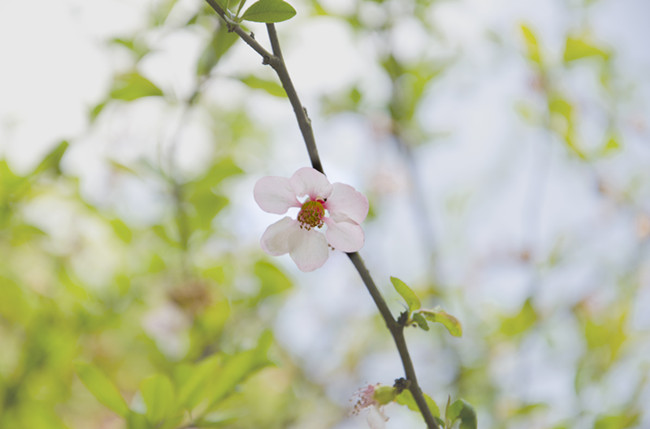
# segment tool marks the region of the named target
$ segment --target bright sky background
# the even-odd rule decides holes
[[[650,2],[643,0],[600,0],[584,18],[577,7],[569,14],[563,1],[501,0],[442,1],[430,18],[442,32],[442,41],[429,41],[407,24],[395,36],[405,60],[427,48],[458,61],[433,88],[421,114],[421,121],[444,137],[418,151],[418,163],[437,236],[445,253],[441,264],[448,284],[471,284],[476,307],[487,314],[493,309],[518,308],[528,291],[520,286],[531,273],[515,266],[478,267],[465,264],[501,252],[506,253],[532,240],[543,254],[556,244],[549,239],[568,232],[584,236],[585,256],[560,274],[546,280],[539,301],[548,308],[581,295],[604,272],[593,265],[595,258],[620,266],[635,250],[630,247],[630,218],[610,213],[593,190],[589,170],[566,158],[561,146],[517,119],[514,103],[531,98],[531,72],[524,59],[518,23],[525,22],[536,30],[548,55],[560,60],[566,31],[585,18],[597,40],[616,49],[616,65],[628,86],[628,97],[620,111],[625,147],[623,155],[597,165],[614,183],[624,184],[630,174],[638,174],[650,184],[650,105],[650,25]],[[85,178],[84,190],[90,194],[103,191],[101,158],[107,154],[125,160],[154,152],[158,138],[170,130],[152,129],[150,124],[105,127],[99,134],[87,135],[87,111],[105,95],[114,72],[125,67],[126,59],[103,42],[141,28],[151,1],[95,0],[0,0],[0,150],[18,171],[26,171],[61,138],[79,139],[65,166]],[[359,120],[347,118],[325,121],[318,113],[317,100],[324,94],[345,88],[347,83],[362,80],[379,103],[387,95],[388,87],[371,60],[377,47],[372,40],[354,41],[348,28],[326,17],[305,26],[300,17],[300,1],[290,1],[299,11],[297,19],[278,25],[291,75],[312,118],[325,168],[332,180],[350,183],[361,189],[376,186],[398,190],[380,209],[383,217],[368,227],[366,247],[362,252],[376,280],[395,275],[409,282],[420,281],[427,270],[428,259],[416,256],[424,250],[406,194],[407,172],[388,141],[378,141]],[[362,318],[376,310],[343,255],[334,255],[319,275],[298,273],[287,256],[281,260],[301,285],[277,323],[278,338],[287,342],[317,380],[327,380],[333,397],[343,403],[361,382],[392,383],[392,375],[402,373],[391,348],[384,354],[376,353],[357,380],[341,380],[332,373],[340,363],[340,353],[356,341],[344,331],[352,313]],[[252,200],[252,185],[262,174],[289,175],[308,161],[287,102],[249,93],[241,86],[220,87],[219,103],[246,101],[254,116],[273,131],[275,149],[268,159],[261,156],[255,166],[260,172],[239,185],[229,220],[244,244],[255,243],[267,224],[277,218],[260,212]],[[200,50],[200,35],[190,33],[152,36],[160,51],[142,63],[143,72],[160,86],[182,95],[192,88],[193,60]],[[502,378],[523,396],[545,399],[569,413],[570,404],[561,403],[571,381],[564,372],[571,363],[572,329],[559,339],[567,344],[568,357],[553,372],[542,361],[546,353],[535,343],[521,360],[539,372],[524,389],[507,366],[522,364],[505,359]],[[531,239],[524,219],[532,178],[547,156],[551,173],[541,189],[540,233]],[[187,172],[197,167],[211,142],[202,130],[191,128],[185,132],[180,164]],[[219,70],[224,77],[261,68],[258,56],[240,44]],[[444,378],[434,365],[426,365],[433,350],[426,337],[413,335],[416,363],[423,384]],[[143,222],[157,210],[155,200],[131,206],[147,191],[125,190],[121,209]],[[151,116],[153,124],[162,117],[174,118],[174,114],[153,105],[132,113]],[[583,125],[586,136],[599,136],[603,129],[597,114]],[[595,86],[577,70],[573,90],[589,93]],[[413,417],[395,413],[387,427],[399,428]],[[345,10],[349,3],[345,0],[322,1],[333,10]],[[648,312],[639,311],[637,324],[650,327]],[[639,298],[639,310],[650,305],[650,291]],[[461,214],[447,209],[455,203],[466,208]],[[199,0],[183,1],[190,12]],[[650,190],[646,190],[645,210],[650,210]],[[338,429],[358,427],[358,419]],[[125,139],[113,147],[110,139]],[[583,99],[586,110],[593,100]],[[462,341],[472,341],[471,331]],[[312,341],[318,331],[320,343]],[[395,298],[390,305],[399,310]],[[434,396],[441,404],[446,398]]]

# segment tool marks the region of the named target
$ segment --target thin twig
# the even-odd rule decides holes
[[[267,24],[267,29],[273,52],[272,55],[237,24],[233,22],[215,0],[206,0],[217,13],[226,23],[229,29],[237,34],[263,58],[263,63],[271,66],[276,72],[294,110],[313,168],[324,173],[314,137],[310,119],[301,103],[291,79],[284,61],[274,24]],[[430,411],[417,380],[413,364],[404,337],[404,327],[396,321],[366,267],[358,252],[348,253],[348,256],[361,277],[363,282],[375,303],[390,332],[393,337],[403,364],[406,377],[409,382],[409,388],[420,411],[429,429],[439,429],[438,425]]]
[[[218,4],[215,0],[206,0],[207,2],[224,21],[227,26],[229,31],[234,32],[246,43],[258,53],[263,58],[264,64],[267,64],[273,55],[269,52],[260,44],[255,40],[253,36],[244,31],[238,24],[234,22]]]
[[[279,61],[270,63],[276,72],[287,95],[291,103],[301,131],[313,168],[324,174],[324,172],[315,141],[311,124],[311,121],[308,116],[306,110],[302,105],[290,77],[283,58],[274,24],[267,24],[267,28],[273,51],[275,58]]]
[[[404,326],[398,323],[393,317],[386,303],[374,282],[361,257],[358,252],[347,254],[360,275],[366,287],[374,301],[390,332],[393,337],[402,361],[407,380],[409,381],[409,389],[417,405],[420,410],[427,425],[431,429],[436,429],[439,427],[432,414],[427,404],[418,382],[415,371],[404,336]]]

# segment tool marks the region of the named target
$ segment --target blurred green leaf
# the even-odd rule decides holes
[[[138,60],[145,56],[149,52],[149,48],[144,44],[140,38],[115,38],[109,41],[116,45],[121,46],[129,50],[135,57]]]
[[[281,293],[291,288],[292,284],[288,277],[278,268],[271,263],[265,260],[258,260],[254,266],[254,274],[259,279],[261,287],[256,300],[261,300],[269,296]]]
[[[611,312],[603,321],[598,321],[591,317],[587,317],[584,321],[584,333],[588,348],[591,350],[602,348],[608,350],[608,359],[609,363],[613,362],[618,356],[620,350],[627,338],[626,329],[628,311],[620,311],[618,312]]]
[[[287,20],[295,16],[296,12],[294,8],[289,4],[282,0],[259,0],[248,8],[245,12],[242,17],[243,20],[266,23],[273,23]]]
[[[235,387],[254,372],[270,364],[267,355],[268,350],[273,340],[272,334],[267,330],[260,338],[256,347],[246,351],[238,353],[226,359],[225,363],[219,370],[217,375],[211,381],[208,391],[209,404],[208,409],[212,409],[216,405],[229,394],[232,393]]]
[[[32,307],[29,301],[25,295],[25,291],[12,279],[0,275],[0,316],[10,322],[22,325],[26,325],[32,313]]]
[[[190,195],[195,192],[202,192],[206,190],[212,190],[217,186],[225,179],[233,176],[242,174],[243,170],[229,157],[225,157],[217,160],[212,164],[208,170],[198,177],[185,185],[187,191]]]
[[[100,114],[104,109],[106,107],[107,103],[106,101],[102,101],[94,106],[90,111],[89,114],[90,120],[91,122],[95,121]]]
[[[541,119],[539,114],[533,106],[532,103],[519,101],[515,105],[515,111],[527,122],[535,125],[541,123]]]
[[[62,158],[69,146],[69,143],[66,141],[62,141],[51,151],[45,156],[45,157],[33,171],[31,174],[35,176],[43,173],[47,171],[51,171],[57,175],[61,175],[60,163]]]
[[[505,335],[511,337],[516,336],[527,331],[529,329],[537,322],[538,316],[533,306],[530,298],[524,302],[522,307],[518,313],[511,317],[504,318],[501,323],[500,331]]]
[[[520,25],[520,30],[524,38],[526,46],[527,58],[539,66],[542,66],[542,60],[541,51],[538,43],[537,38],[531,28],[523,24]]]
[[[152,429],[152,425],[148,421],[146,416],[142,414],[132,411],[130,411],[126,418],[126,429]]]
[[[132,168],[112,159],[108,159],[107,161],[111,168],[117,172],[126,174],[131,175],[135,177],[140,177],[140,175],[137,171]]]
[[[24,182],[24,178],[14,173],[10,167],[5,159],[0,159],[0,203],[4,199],[8,198],[14,191],[14,188],[22,182]]]
[[[176,368],[176,378],[179,384],[178,403],[191,410],[206,398],[205,391],[207,387],[213,380],[218,369],[222,365],[223,357],[218,355],[213,355],[194,365],[190,366],[180,366]]]
[[[393,285],[395,289],[406,302],[409,308],[409,313],[413,312],[421,307],[420,301],[413,291],[401,280],[398,278],[390,276],[390,280]]]
[[[152,82],[135,71],[117,76],[114,81],[113,86],[110,92],[110,97],[114,99],[129,101],[144,97],[153,96],[162,96],[163,92]]]
[[[587,156],[578,146],[575,140],[575,127],[574,108],[571,102],[559,94],[554,94],[548,98],[548,108],[552,118],[551,126],[554,131],[562,137],[569,150],[580,158],[586,160]]]
[[[548,403],[530,403],[519,406],[515,409],[508,415],[513,416],[523,416],[528,415],[537,411],[546,410],[550,409]]]
[[[561,116],[567,120],[567,122],[572,123],[573,119],[573,106],[568,100],[557,94],[556,94],[549,98],[548,106],[549,112],[553,114],[557,114]]]
[[[209,231],[211,228],[211,222],[218,213],[229,204],[228,198],[223,195],[217,193],[218,187],[223,180],[229,177],[241,174],[243,171],[229,158],[224,158],[218,160],[203,174],[194,180],[184,185],[183,186],[184,199],[191,204],[193,210],[190,214],[191,225],[192,229],[197,230]]]
[[[19,246],[26,243],[30,242],[34,242],[39,239],[48,236],[43,230],[32,225],[22,223],[20,224],[14,225],[9,229],[10,235],[10,242],[11,246]]]
[[[600,58],[606,61],[610,58],[610,54],[604,50],[590,43],[586,39],[577,37],[567,36],[563,59],[565,63],[570,63],[570,62],[585,58],[594,57]]]
[[[75,366],[76,371],[81,380],[88,389],[95,397],[98,401],[117,414],[125,418],[129,412],[127,404],[117,388],[109,378],[95,366],[89,363],[77,362]]]
[[[353,86],[343,93],[325,94],[322,99],[322,112],[326,115],[332,115],[351,111],[355,112],[359,110],[361,101],[363,97],[363,95],[357,86]]]
[[[144,401],[147,408],[146,412],[146,416],[150,423],[159,423],[176,412],[176,405],[174,391],[172,384],[168,377],[162,374],[157,374],[144,379],[139,387]]]
[[[436,323],[440,323],[445,326],[451,335],[458,337],[462,336],[462,325],[458,319],[442,310],[418,310],[428,321]]]
[[[204,49],[197,63],[197,73],[199,76],[208,75],[211,71],[218,63],[223,56],[234,44],[238,38],[237,34],[233,32],[229,32],[227,26],[220,22],[218,30],[213,32],[213,35],[209,43]]]
[[[216,195],[210,192],[207,192],[202,194],[194,194],[189,201],[194,209],[193,215],[191,219],[191,227],[195,230],[210,230],[212,226],[212,221],[217,214],[229,204],[229,199],[221,195]]]
[[[462,399],[458,399],[448,408],[446,418],[449,421],[453,423],[457,420],[460,420],[459,429],[477,429],[477,418],[476,413],[471,404]]]
[[[126,244],[131,243],[133,234],[131,230],[125,222],[118,218],[116,218],[109,221],[115,235]]]
[[[600,416],[596,421],[594,425],[594,429],[624,429],[634,427],[638,427],[640,417],[638,413],[634,413],[632,414],[606,415]]]
[[[239,80],[243,83],[249,87],[253,89],[259,89],[264,91],[273,96],[278,97],[286,97],[286,93],[283,87],[275,81],[262,79],[254,75],[247,75],[249,76],[240,77]]]
[[[609,132],[606,137],[606,140],[604,144],[601,148],[599,154],[602,156],[609,156],[614,154],[620,152],[621,148],[621,138],[619,134],[615,132]]]

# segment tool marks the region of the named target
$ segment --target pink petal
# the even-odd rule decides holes
[[[260,242],[262,249],[267,253],[271,255],[276,256],[289,253],[290,249],[289,243],[289,239],[293,233],[300,230],[300,224],[295,220],[287,216],[268,227],[262,235]]]
[[[290,255],[300,270],[306,272],[312,271],[322,266],[326,261],[329,255],[329,250],[325,236],[321,233],[315,230],[299,229],[292,233],[289,241]]]
[[[310,167],[303,167],[295,172],[290,181],[294,191],[297,196],[309,195],[311,200],[322,199],[328,198],[332,192],[332,186],[325,175]]]
[[[336,249],[345,252],[355,252],[361,249],[364,244],[364,233],[362,228],[357,224],[352,222],[344,221],[337,222],[334,218],[326,218],[325,222],[327,226],[326,236],[329,244]]]
[[[351,186],[340,183],[334,183],[332,192],[325,204],[325,208],[329,211],[331,215],[344,216],[357,223],[361,223],[367,216],[369,208],[369,204],[367,199],[364,195],[357,191]]]
[[[258,180],[254,187],[254,198],[258,205],[266,212],[278,214],[285,214],[290,207],[300,207],[301,205],[297,199],[290,182],[287,178],[272,176],[267,176]]]

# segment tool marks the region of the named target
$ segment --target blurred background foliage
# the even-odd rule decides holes
[[[443,406],[448,396],[466,398],[478,411],[480,428],[613,428],[650,427],[648,368],[650,322],[644,307],[650,303],[650,192],[647,101],[637,94],[647,90],[617,53],[618,47],[602,39],[589,19],[615,0],[554,2],[555,12],[566,17],[553,32],[538,30],[535,20],[512,19],[502,32],[487,27],[477,34],[482,50],[467,50],[437,24],[451,15],[456,2],[425,0],[294,1],[299,16],[279,26],[288,63],[312,117],[327,170],[352,179],[372,202],[364,254],[380,284],[400,273],[427,306],[442,305],[461,320],[465,336],[457,340],[438,330],[411,338],[424,390]],[[308,161],[285,97],[273,74],[200,1],[149,1],[139,29],[101,42],[115,75],[88,109],[85,131],[55,143],[28,167],[15,168],[7,157],[0,165],[0,428],[296,428],[365,427],[364,418],[350,417],[348,398],[366,382],[390,384],[402,375],[389,337],[374,310],[356,311],[370,303],[354,273],[338,273],[345,262],[333,258],[328,269],[306,276],[284,259],[268,259],[255,242],[264,227],[249,214],[252,183],[264,174],[287,175]],[[352,55],[361,55],[364,67],[336,84],[300,73],[297,34],[318,21],[344,33]],[[473,79],[493,80],[510,65],[521,91],[479,106],[478,118],[455,113],[457,100],[469,98]],[[288,319],[302,290],[336,284],[360,291],[334,295],[348,301],[316,325],[302,313]],[[507,108],[505,145],[477,142],[496,109]],[[420,427],[417,415],[394,406],[387,427]],[[188,56],[176,57],[165,41],[191,38]],[[304,353],[285,334],[302,330],[315,354]],[[443,154],[462,147],[456,166]],[[333,145],[337,135],[366,142]],[[507,64],[490,76],[483,65]],[[323,58],[334,73],[339,58]],[[395,314],[404,309],[393,299]]]

